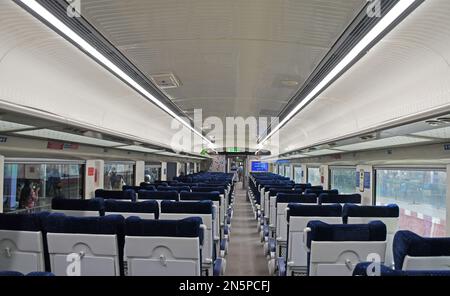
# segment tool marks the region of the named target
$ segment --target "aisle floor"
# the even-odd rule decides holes
[[[268,272],[267,261],[263,253],[263,246],[256,228],[257,224],[254,218],[250,202],[246,199],[246,191],[242,187],[242,183],[236,183],[235,188],[235,197],[234,214],[232,222],[231,239],[229,247],[229,251],[227,257],[227,266],[225,275],[230,276],[269,276]]]

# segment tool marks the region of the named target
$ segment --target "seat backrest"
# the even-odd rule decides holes
[[[141,186],[124,185],[123,185],[122,187],[122,191],[131,190],[135,190],[133,191],[138,192],[141,188]]]
[[[95,192],[95,197],[99,197],[105,199],[114,199],[123,200],[136,201],[136,191],[132,189],[128,189],[123,191],[117,190],[111,190],[97,189]]]
[[[286,214],[289,203],[308,204],[317,204],[317,196],[314,194],[308,194],[304,195],[300,194],[278,193],[276,197],[275,211],[276,213],[275,223],[276,231],[276,236],[277,240],[285,242],[287,238],[287,219]]]
[[[46,250],[45,237],[43,234],[43,221],[48,214],[44,212],[37,214],[0,214],[0,270],[10,270],[24,273],[28,273],[34,271],[45,271],[45,248]]]
[[[201,240],[201,226],[202,222],[201,218],[195,217],[188,218],[181,220],[144,220],[137,217],[129,217],[125,222],[125,258],[128,268],[127,275],[132,276],[197,276],[201,275],[201,254],[200,250]]]
[[[302,204],[290,203],[286,212],[286,218],[288,222],[287,249],[287,262],[290,262],[289,272],[297,271],[307,273],[307,252],[305,243],[303,239],[304,235],[304,230],[309,222],[313,220],[318,220],[330,223],[341,223],[342,217],[342,206],[338,204],[322,206],[313,204]]]
[[[91,276],[115,276],[123,274],[124,219],[121,215],[110,215],[102,217],[71,217],[58,213],[54,213],[45,218],[44,228],[47,233],[48,252],[50,257],[51,271],[58,276],[72,275]],[[74,267],[79,263],[79,269]]]
[[[307,188],[305,191],[305,193],[309,194],[313,193],[319,196],[323,194],[332,195],[337,195],[339,194],[338,190],[335,189],[331,190],[315,189]]]
[[[138,193],[138,199],[139,201],[144,200],[173,200],[178,201],[179,199],[178,193],[175,191],[156,191],[140,190]]]
[[[374,259],[383,264],[386,251],[386,225],[380,221],[373,221],[367,224],[330,224],[319,221],[310,221],[305,230],[307,235],[304,239],[306,246],[309,251],[308,257],[309,271],[309,276],[351,276],[356,265],[361,262],[365,262]]]
[[[223,196],[221,196],[219,192],[180,192],[180,201],[212,201],[217,211],[213,218],[214,220],[214,229],[215,227],[214,236],[215,240],[219,239],[221,234],[220,229],[221,224],[224,220],[224,214],[223,210],[224,200]]]
[[[105,210],[104,198],[98,198],[82,200],[80,199],[64,199],[54,198],[51,205],[52,211],[56,213],[63,213],[68,216],[83,217],[87,217],[104,216]]]
[[[204,235],[204,241],[202,251],[202,259],[204,263],[209,263],[213,262],[214,256],[214,248],[213,248],[215,232],[214,217],[216,209],[212,201],[207,200],[198,202],[186,201],[175,202],[173,201],[165,201],[161,202],[161,211],[160,220],[179,220],[195,216],[201,218],[203,223],[206,227],[206,232]]]
[[[361,204],[361,195],[359,194],[337,194],[321,193],[319,196],[318,200],[319,204],[334,204],[338,203],[343,204],[350,203],[357,204]]]
[[[387,244],[385,260],[385,264],[389,266],[394,266],[393,255],[393,247],[392,249],[393,238],[395,234],[398,229],[399,217],[399,207],[393,204],[384,206],[361,206],[354,204],[345,204],[343,210],[343,224],[365,224],[375,220],[382,221],[386,225],[387,231]]]
[[[277,195],[280,193],[297,194],[302,194],[302,189],[294,190],[291,188],[270,188],[268,194],[266,194],[266,200],[264,205],[265,207],[264,213],[266,218],[268,218],[269,224],[273,227],[275,227],[276,221],[275,223],[276,217],[276,201]]]
[[[158,219],[159,215],[159,203],[155,200],[148,200],[140,202],[131,202],[116,200],[105,200],[105,215],[121,215],[125,218],[132,216],[137,216],[143,219]]]
[[[393,243],[393,251],[394,255],[395,269],[400,270],[450,270],[450,238],[432,238],[422,237],[410,231],[398,231],[395,235]]]

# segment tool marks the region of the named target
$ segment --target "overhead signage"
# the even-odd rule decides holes
[[[253,161],[252,164],[251,168],[252,172],[268,172],[269,166],[269,164],[265,162]]]
[[[79,149],[79,144],[68,143],[52,141],[48,141],[47,145],[47,149],[58,150],[64,150],[66,149],[75,150]]]

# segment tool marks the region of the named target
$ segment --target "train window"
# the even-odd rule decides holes
[[[313,186],[320,185],[321,185],[320,170],[318,167],[308,167],[307,169],[307,173],[308,183],[312,184]]]
[[[447,173],[442,170],[402,169],[376,169],[376,204],[387,204],[394,203],[399,205],[400,209],[400,215],[399,228],[413,231],[422,236],[435,237],[446,235],[446,183]]]
[[[282,176],[285,176],[285,167],[283,165],[279,165],[278,168],[278,174]]]
[[[338,191],[345,194],[354,193],[356,189],[356,180],[355,176],[356,168],[354,167],[330,167],[330,181],[331,189],[338,189]]]
[[[291,173],[291,166],[287,165],[289,166],[285,166],[285,177],[287,177],[292,178]]]
[[[123,185],[134,185],[134,163],[120,162],[105,162],[104,171],[104,189],[109,190],[121,190]]]
[[[294,166],[294,179],[295,183],[301,183],[302,181],[302,167],[300,166]]]
[[[146,181],[151,183],[157,180],[160,180],[161,178],[161,165],[156,165],[146,164],[145,167],[145,179]]]
[[[5,212],[26,211],[32,211],[50,208],[52,198],[71,198],[75,199],[83,197],[84,179],[84,164],[78,163],[49,163],[23,162],[19,163],[15,162],[6,163],[4,167],[4,197],[3,202]]]

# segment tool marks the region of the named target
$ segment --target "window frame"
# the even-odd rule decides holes
[[[310,167],[312,169],[318,169],[319,171],[319,180],[320,178],[320,165],[313,165],[309,166],[306,166],[306,183],[309,183],[314,186],[320,186],[320,182],[319,185],[315,185],[310,182],[309,177],[310,173],[309,175],[309,171]]]
[[[345,165],[334,165],[328,167],[328,188],[327,188],[328,190],[333,189],[332,186],[332,169],[353,169],[354,171],[354,179],[356,179],[357,166]],[[355,187],[355,193],[357,190],[355,185]]]

